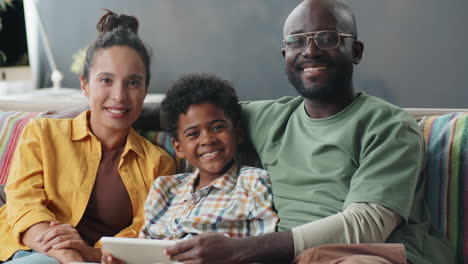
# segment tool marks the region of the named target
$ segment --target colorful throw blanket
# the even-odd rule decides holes
[[[0,112],[0,184],[4,184],[6,183],[15,148],[17,144],[22,131],[24,127],[31,118],[38,116],[41,112]]]
[[[452,113],[439,116],[430,116],[423,119],[420,124],[424,134],[427,148],[427,160],[425,172],[426,180],[426,198],[430,209],[431,219],[436,228],[440,230],[450,241],[451,245],[456,249],[458,262],[456,263],[468,263],[468,221],[466,213],[468,210],[468,143],[468,113]]]

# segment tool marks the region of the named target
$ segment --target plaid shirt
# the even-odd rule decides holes
[[[278,218],[273,208],[272,193],[270,177],[267,171],[258,168],[239,166],[235,163],[225,174],[218,178],[209,185],[197,191],[194,191],[194,183],[198,176],[198,170],[193,173],[185,173],[172,176],[160,176],[154,182],[145,204],[145,224],[140,234],[141,238],[165,239],[187,239],[199,234],[207,232],[217,232],[233,237],[255,236],[275,231]]]

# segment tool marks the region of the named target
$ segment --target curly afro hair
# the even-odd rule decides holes
[[[240,121],[241,114],[241,110],[236,92],[230,82],[221,79],[213,74],[201,73],[192,73],[183,76],[174,83],[167,92],[165,98],[161,104],[161,117],[162,127],[169,132],[174,139],[178,140],[177,132],[178,128],[178,121],[181,114],[187,113],[188,109],[191,105],[205,103],[211,103],[224,110],[225,114],[230,118],[234,125]]]

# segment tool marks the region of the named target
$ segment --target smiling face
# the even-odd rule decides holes
[[[308,99],[323,101],[327,101],[334,100],[342,94],[352,89],[352,85],[353,63],[358,64],[362,54],[362,43],[351,38],[342,38],[338,47],[330,50],[323,50],[318,48],[313,40],[303,52],[298,53],[290,52],[286,49],[281,50],[285,60],[285,71],[291,84],[294,86],[300,95]],[[350,11],[343,8],[339,8],[334,1],[313,0],[311,1],[305,1],[296,8],[290,15],[285,23],[283,35],[285,39],[288,35],[328,30],[335,30],[341,33],[351,34],[355,33],[352,15],[350,15]]]
[[[215,105],[207,102],[208,103],[194,104],[190,106],[185,114],[181,114],[178,119],[178,131],[177,129],[178,140],[172,141],[176,153],[179,157],[184,158],[192,165],[198,168],[200,172],[200,178],[213,180],[224,174],[232,163],[237,149],[237,145],[241,140],[239,128],[237,124],[233,124],[230,118],[226,116],[223,110]]]
[[[108,131],[119,133],[128,133],[131,126],[134,123],[141,113],[143,102],[147,92],[145,85],[146,76],[144,63],[136,51],[126,46],[113,46],[113,47],[101,50],[96,53],[89,74],[88,81],[81,77],[80,82],[84,94],[88,97],[91,111],[90,126],[95,135],[104,134]]]

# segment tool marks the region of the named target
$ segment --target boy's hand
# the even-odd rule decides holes
[[[103,249],[101,249],[102,255],[101,263],[110,264],[125,264],[125,262],[112,256],[111,254]]]
[[[239,239],[228,237],[218,233],[205,233],[197,236],[189,240],[180,242],[173,246],[168,247],[165,252],[169,256],[171,260],[187,263],[243,263],[237,258],[242,255],[241,249],[242,247],[241,240]]]

